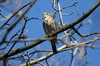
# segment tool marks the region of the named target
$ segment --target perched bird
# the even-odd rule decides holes
[[[42,13],[44,16],[43,27],[45,32],[48,37],[50,37],[49,34],[55,32],[57,30],[56,21],[53,19],[52,14],[48,13]],[[57,39],[57,35],[56,35],[51,38],[54,38],[50,40],[50,42],[52,46],[53,53],[57,53],[56,45],[57,41],[56,37]]]

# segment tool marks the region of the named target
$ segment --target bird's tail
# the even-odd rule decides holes
[[[56,41],[53,39],[51,40],[50,40],[52,47],[53,53],[57,53],[56,45]]]

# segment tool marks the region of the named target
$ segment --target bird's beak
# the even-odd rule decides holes
[[[41,13],[44,15],[44,12]]]

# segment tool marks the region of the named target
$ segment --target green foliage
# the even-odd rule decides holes
[[[0,0],[0,2],[3,2],[7,0],[5,0]]]

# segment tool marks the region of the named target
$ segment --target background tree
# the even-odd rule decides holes
[[[100,16],[99,12],[100,8],[99,9],[100,1],[100,0],[96,0],[91,2],[86,0],[87,1],[74,1],[66,0],[68,1],[62,0],[44,0],[46,1],[40,0],[7,0],[0,2],[0,53],[1,51],[0,56],[1,64],[4,66],[11,65],[15,65],[16,63],[16,66],[21,65],[19,66],[35,65],[33,64],[38,65],[59,66],[62,66],[60,65],[67,66],[78,66],[98,64],[99,65],[99,52],[98,54],[100,46],[99,45],[99,41],[96,41],[100,39],[99,33],[100,34],[98,25],[100,20],[99,17]],[[42,25],[44,17],[43,18],[42,12],[52,13],[54,19],[56,20],[58,28],[56,31],[49,34],[50,37],[49,37],[44,33]],[[55,35],[57,35],[57,49],[58,53],[53,53],[51,49],[52,49],[50,44],[48,40],[53,40]],[[94,60],[98,60],[98,61],[94,61]]]

